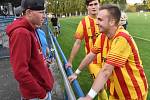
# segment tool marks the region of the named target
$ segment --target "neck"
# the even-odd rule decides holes
[[[96,15],[90,15],[90,14],[88,15],[92,18],[96,18],[98,16]]]
[[[109,29],[108,34],[106,34],[109,39],[112,39],[116,32],[118,28],[117,26],[110,28],[110,31]]]

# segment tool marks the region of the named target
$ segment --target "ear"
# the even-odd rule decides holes
[[[25,13],[27,14],[25,15],[31,16],[31,12],[32,13],[30,9],[27,9]]]
[[[110,25],[113,26],[115,25],[116,21],[114,18],[111,18],[109,22]]]

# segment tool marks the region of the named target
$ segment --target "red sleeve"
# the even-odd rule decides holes
[[[29,62],[31,55],[31,37],[27,30],[24,29],[20,30],[22,29],[14,31],[14,33],[11,38],[10,43],[11,41],[10,50],[11,60],[13,68],[14,74],[16,79],[19,83],[20,88],[25,90],[32,91],[32,93],[40,94],[39,95],[39,97],[42,98],[45,96],[46,92],[36,81],[32,75],[29,70]]]
[[[93,46],[91,49],[91,51],[95,54],[101,53],[101,49],[96,47],[97,46]]]
[[[78,39],[83,40],[83,36],[82,36],[78,33],[77,32],[74,36],[75,39]]]

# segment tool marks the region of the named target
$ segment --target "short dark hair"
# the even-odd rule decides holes
[[[109,4],[104,4],[106,5],[102,5],[99,9],[100,10],[105,10],[106,9],[109,13],[112,18],[116,19],[116,24],[118,24],[120,20],[121,14],[121,12],[118,6]]]
[[[90,2],[94,1],[96,0],[85,0],[86,5],[88,6]],[[97,1],[100,2],[100,0]]]
[[[22,0],[21,3],[21,7],[24,12],[26,9],[37,10],[44,10],[44,0]]]

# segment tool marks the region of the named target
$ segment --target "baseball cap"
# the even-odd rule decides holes
[[[22,11],[24,11],[28,9],[35,10],[44,10],[44,0],[23,0],[21,1],[21,5]]]

